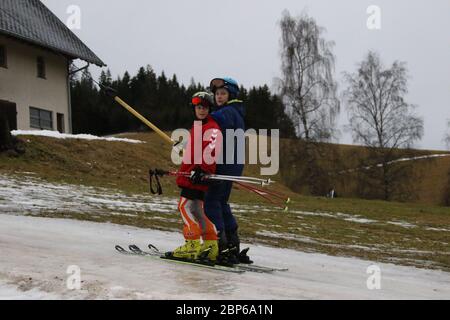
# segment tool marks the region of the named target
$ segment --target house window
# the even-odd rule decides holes
[[[0,45],[0,67],[7,68],[7,62],[6,47],[2,45]]]
[[[53,126],[52,113],[53,112],[45,110],[32,107],[30,107],[30,127],[43,130],[45,129],[49,130],[53,130]]]
[[[46,68],[45,59],[42,57],[38,57],[37,60],[37,75],[39,78],[46,79]]]

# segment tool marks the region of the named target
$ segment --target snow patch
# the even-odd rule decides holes
[[[145,143],[144,141],[137,140],[124,138],[106,137],[100,137],[89,134],[79,134],[75,135],[71,134],[64,134],[57,131],[41,130],[15,130],[10,133],[15,136],[38,136],[49,137],[59,139],[69,139],[92,140],[100,140],[114,142],[124,142],[136,144]]]
[[[337,219],[341,219],[346,221],[364,224],[379,223],[377,222],[379,221],[370,219],[364,218],[358,215],[353,215],[342,213],[331,213],[315,212],[311,212],[299,211],[295,210],[293,211],[289,211],[292,213],[307,216],[314,216],[332,218]]]
[[[36,177],[0,174],[0,212],[3,213],[20,215],[25,214],[39,215],[41,213],[58,212],[84,214],[131,215],[135,216],[139,214],[152,213],[160,213],[164,215],[178,213],[178,198],[155,196],[149,194],[127,195],[113,189],[99,188],[61,183],[57,184],[45,181]],[[233,209],[242,213],[253,213],[258,211],[252,206],[232,204]],[[150,217],[154,219],[159,217]]]
[[[308,237],[301,236],[293,234],[284,233],[280,233],[264,230],[262,231],[257,231],[256,234],[259,235],[271,238],[281,239],[299,241],[297,242],[310,243],[316,244],[320,243]]]
[[[450,230],[449,229],[439,228],[428,227],[427,229],[426,227],[426,230],[433,231],[446,232],[450,232]]]
[[[389,165],[401,162],[414,161],[420,160],[437,158],[450,157],[450,154],[431,154],[433,155],[415,156],[417,157],[403,158],[398,159],[385,163]],[[377,164],[373,166],[368,166],[360,168],[351,169],[345,170],[338,172],[338,174],[349,173],[350,173],[361,170],[369,170],[373,167],[377,167],[381,168],[384,164]]]
[[[386,223],[393,225],[400,226],[404,228],[410,229],[412,228],[416,228],[417,226],[413,224],[407,222],[401,221],[389,221]]]
[[[5,175],[0,175],[0,212],[11,214],[30,214],[37,215],[42,212],[49,212],[86,213],[93,214],[97,213],[114,214],[123,213],[134,214],[150,212],[167,214],[168,213],[173,213],[177,211],[177,203],[176,199],[161,197],[154,197],[150,195],[138,195],[128,196],[117,191],[108,189],[96,188],[81,185],[61,184],[50,183],[34,177],[20,177]]]

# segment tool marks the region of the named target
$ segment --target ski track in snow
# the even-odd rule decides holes
[[[352,258],[345,258],[252,245],[252,256],[258,264],[289,268],[288,272],[269,274],[246,273],[242,274],[232,274],[189,266],[176,265],[154,259],[122,255],[115,252],[114,244],[124,245],[134,243],[144,248],[149,241],[162,249],[172,249],[182,242],[181,234],[102,223],[8,215],[1,214],[0,220],[0,299],[176,299],[216,299],[220,300],[259,299],[448,299],[450,295],[450,274],[442,271],[435,271],[378,263],[381,270],[381,290],[371,290],[367,289],[367,269],[373,262]],[[80,290],[67,290],[67,268],[72,265],[80,266],[82,286]]]

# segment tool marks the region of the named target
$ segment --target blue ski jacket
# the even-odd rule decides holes
[[[235,137],[234,141],[228,141],[227,135],[226,133],[227,129],[231,129],[235,130],[242,129],[245,133],[245,123],[244,119],[246,112],[242,101],[238,100],[231,100],[227,104],[211,114],[211,115],[219,125],[221,129],[223,137],[223,147],[222,152],[223,164],[217,164],[216,174],[224,175],[241,176],[244,170],[245,156],[245,138],[243,145],[238,144]],[[234,156],[233,163],[226,163],[232,161],[227,161],[227,154],[231,152],[234,147]]]

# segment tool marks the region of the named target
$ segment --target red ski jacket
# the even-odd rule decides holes
[[[203,122],[199,121],[196,121],[191,129],[189,139],[185,149],[182,164],[178,172],[187,173],[191,173],[196,167],[200,166],[202,170],[209,174],[216,174],[216,162],[222,143],[222,136],[221,129],[213,117],[209,116]],[[177,179],[177,185],[181,188],[191,189],[205,192],[208,190],[208,186],[204,185],[194,185],[188,177],[180,176]]]

